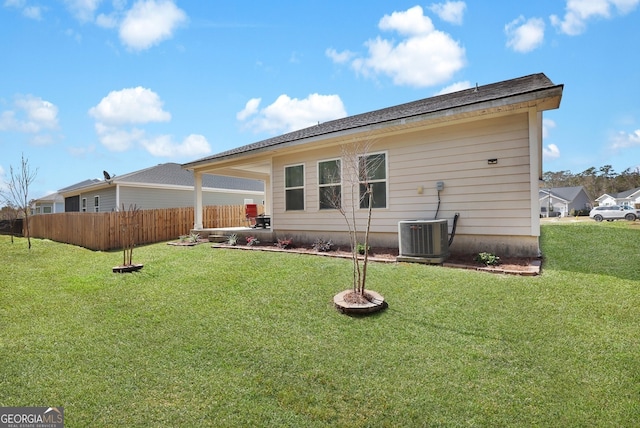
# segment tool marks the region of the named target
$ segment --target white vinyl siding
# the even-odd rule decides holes
[[[177,189],[161,188],[120,186],[120,209],[124,203],[125,209],[134,204],[142,210],[187,207],[193,206],[194,200],[194,193],[193,189]],[[203,188],[203,205],[243,205],[245,199],[253,199],[261,204],[264,197],[264,192],[257,192],[213,189],[207,188]]]
[[[375,210],[372,219],[372,232],[397,235],[398,220],[434,219],[438,205],[437,181],[442,181],[445,187],[440,193],[441,203],[437,218],[448,218],[450,227],[455,213],[461,213],[456,233],[482,236],[491,235],[531,236],[530,167],[527,112],[471,121],[377,138],[371,153],[385,151],[387,164],[387,198],[386,209]],[[343,232],[344,221],[335,210],[313,210],[290,212],[284,211],[284,166],[302,162],[309,166],[305,171],[306,187],[306,204],[319,207],[317,160],[341,157],[340,146],[330,146],[273,157],[273,212],[277,228],[285,233],[304,231],[320,236],[324,232]],[[348,190],[343,182],[343,205],[350,203]],[[367,210],[358,210],[357,217],[363,221]],[[497,159],[497,164],[489,164],[488,159]]]

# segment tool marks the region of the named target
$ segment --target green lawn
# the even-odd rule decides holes
[[[518,277],[415,264],[371,264],[368,286],[384,295],[390,308],[370,317],[347,317],[333,309],[332,296],[350,285],[350,261],[304,255],[212,249],[208,244],[181,248],[159,243],[135,249],[133,260],[146,266],[136,274],[113,274],[110,269],[121,262],[121,252],[98,252],[38,239],[29,253],[25,240],[0,236],[0,406],[64,406],[66,426],[181,426],[402,427],[425,426],[613,426],[637,426],[640,416],[640,224],[606,223],[544,224],[542,240],[545,259],[540,277]]]

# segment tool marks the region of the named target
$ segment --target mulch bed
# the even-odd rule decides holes
[[[508,274],[532,276],[540,274],[541,263],[541,259],[531,258],[501,257],[499,265],[493,266],[487,266],[474,260],[475,255],[471,254],[451,254],[443,264],[443,266],[453,268],[458,268]],[[351,253],[349,249],[338,247],[326,252],[318,252],[312,248],[298,247],[293,247],[284,249],[280,248],[276,245],[262,244],[248,246],[244,245],[231,246],[224,244],[214,244],[212,248],[225,248],[241,250],[273,251],[278,252],[286,252],[302,254],[309,254],[319,256],[345,258],[351,258]],[[369,254],[369,260],[375,262],[395,263],[398,252],[398,248],[372,248]]]

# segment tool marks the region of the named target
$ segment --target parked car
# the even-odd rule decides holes
[[[593,208],[590,212],[589,217],[599,222],[603,220],[612,221],[618,219],[624,219],[630,221],[635,221],[638,217],[636,210],[634,208],[627,206],[623,206],[613,205],[611,206],[601,206]]]

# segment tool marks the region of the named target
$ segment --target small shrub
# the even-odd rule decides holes
[[[501,259],[497,256],[491,253],[485,252],[481,252],[475,257],[475,261],[481,263],[482,263],[488,266],[491,265],[498,265],[500,260]]]
[[[192,243],[196,243],[199,241],[200,237],[199,233],[193,232],[189,235],[189,242]]]
[[[246,238],[246,244],[247,246],[251,246],[259,244],[260,242],[256,237],[250,236]]]
[[[275,245],[279,248],[284,249],[293,247],[293,239],[291,238],[285,238],[283,239],[278,239],[276,244]]]
[[[358,243],[356,249],[358,253],[359,254],[364,255],[365,253],[365,244],[361,243]],[[370,246],[367,246],[366,250],[368,251],[366,252],[370,252],[371,248]]]
[[[227,244],[232,246],[236,246],[237,244],[238,237],[237,234],[231,234],[227,239]]]
[[[330,240],[326,241],[321,238],[317,238],[319,239],[316,239],[312,247],[315,251],[322,252],[326,252],[330,251],[333,245],[332,241]]]
[[[187,235],[180,235],[179,238],[179,242],[182,243],[187,242],[187,241],[189,238],[189,236]]]

